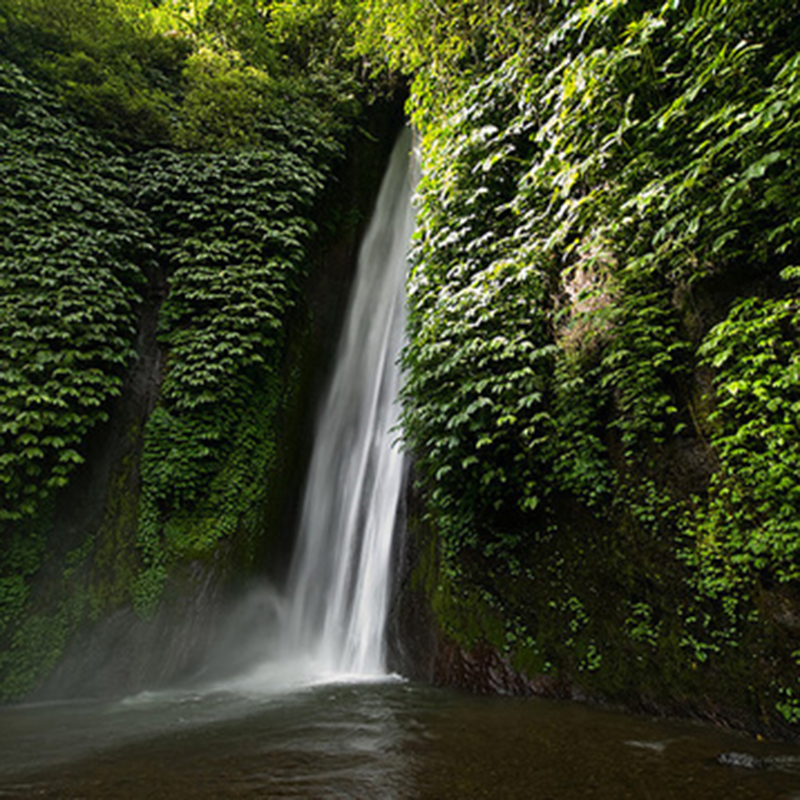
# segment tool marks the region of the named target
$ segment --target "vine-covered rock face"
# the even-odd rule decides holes
[[[130,606],[144,619],[188,596],[208,605],[208,581],[224,585],[233,570],[252,571],[256,554],[271,550],[259,537],[279,463],[284,429],[306,367],[302,358],[307,321],[301,290],[310,273],[311,243],[319,220],[347,220],[339,240],[352,239],[368,190],[349,206],[318,213],[319,203],[344,152],[359,105],[354,95],[339,97],[341,76],[281,78],[281,98],[264,99],[279,81],[230,52],[201,49],[193,37],[159,37],[112,0],[96,5],[96,18],[69,4],[62,17],[32,0],[18,5],[0,27],[4,48],[26,68],[0,60],[0,142],[4,154],[0,183],[0,698],[20,697],[52,670],[76,632],[114,610]],[[131,105],[115,114],[89,102],[105,84],[73,66],[91,59]],[[152,114],[135,115],[134,86],[157,105],[165,130],[148,139]],[[184,641],[162,660],[179,671],[193,647]],[[141,48],[149,41],[173,59],[158,70]],[[155,631],[175,614],[168,607],[153,624]],[[198,123],[213,105],[214,126]],[[298,340],[289,346],[286,335],[289,320]],[[143,629],[130,638],[146,642],[153,636]],[[124,118],[128,127],[124,136],[115,133]],[[75,122],[72,111],[94,128]],[[341,258],[349,263],[349,241]]]
[[[91,544],[84,531],[77,540],[48,541],[46,530],[56,494],[66,486],[85,459],[87,435],[108,419],[112,401],[121,394],[127,369],[132,365],[146,268],[154,256],[154,230],[149,220],[132,206],[127,165],[107,145],[71,120],[55,102],[36,88],[17,68],[2,60],[0,70],[3,115],[0,136],[5,156],[0,171],[0,374],[0,635],[5,643],[0,660],[5,695],[23,691],[37,671],[51,668],[75,620],[83,614],[87,599],[80,591],[51,614],[33,614],[32,583],[46,564],[66,554],[64,581],[69,582],[77,565],[89,555]],[[25,618],[29,628],[23,633],[16,626]]]
[[[131,207],[127,169],[122,161],[105,152],[99,140],[69,121],[14,66],[2,61],[0,71],[3,111],[0,216],[1,257],[0,334],[3,381],[0,399],[0,522],[29,520],[53,491],[65,485],[74,467],[85,459],[79,449],[88,430],[108,417],[108,400],[120,394],[125,372],[132,360],[141,287],[146,283],[141,268],[153,254],[153,229],[146,217]]]
[[[159,318],[159,338],[168,355],[159,403],[147,422],[142,459],[142,492],[138,538],[147,566],[133,590],[137,608],[145,614],[158,603],[160,586],[174,561],[210,555],[220,540],[232,537],[245,514],[253,515],[263,505],[267,475],[274,466],[278,436],[276,420],[291,390],[283,373],[284,328],[307,268],[306,247],[314,228],[309,216],[313,202],[324,185],[325,174],[297,148],[293,150],[276,140],[269,146],[246,154],[189,156],[153,151],[138,163],[136,205],[145,210],[160,232],[159,257],[171,287]]]
[[[423,136],[419,226],[408,295],[411,303],[404,429],[416,462],[431,529],[441,544],[439,571],[426,578],[445,638],[469,649],[487,640],[528,675],[546,674],[601,696],[661,707],[791,723],[798,721],[797,547],[800,539],[800,308],[797,298],[798,171],[793,166],[800,145],[797,13],[756,0],[732,3],[554,3],[541,12],[510,10],[520,43],[513,49],[486,29],[468,82],[454,65],[420,66],[410,104]]]
[[[0,520],[0,699],[22,697],[50,673],[67,649],[72,656],[45,688],[51,692],[128,690],[149,679],[166,680],[187,666],[206,642],[224,589],[290,544],[282,526],[294,487],[287,482],[298,470],[292,448],[302,451],[297,419],[313,402],[313,348],[333,337],[339,312],[309,317],[320,285],[336,293],[346,290],[359,230],[375,192],[388,145],[352,128],[361,106],[353,93],[343,97],[344,73],[275,78],[230,51],[205,50],[189,37],[171,45],[135,27],[120,33],[106,23],[125,5],[106,0],[97,6],[98,19],[82,18],[79,6],[66,8],[64,20],[32,0],[17,6],[0,38],[25,68],[0,60],[0,143],[6,155],[0,173]],[[121,137],[113,134],[120,120],[88,113],[74,97],[75,77],[65,65],[81,58],[82,47],[103,67],[155,97],[165,88],[173,128],[147,142],[148,114]],[[186,63],[180,91],[156,68],[136,71],[142,43],[152,40]],[[362,123],[392,137],[400,121],[391,101]],[[117,35],[131,60],[127,73],[118,61]],[[111,614],[130,634],[120,639],[106,622]],[[347,147],[359,149],[349,173],[342,165]],[[186,636],[167,635],[183,616]],[[86,33],[93,24],[105,31],[96,43]],[[151,665],[134,651],[160,652]],[[339,296],[325,299],[332,309],[344,308]],[[56,40],[65,60],[44,46]],[[213,106],[214,126],[200,124]],[[281,99],[265,99],[280,82]],[[94,128],[75,122],[73,111]],[[63,26],[76,13],[76,28]]]

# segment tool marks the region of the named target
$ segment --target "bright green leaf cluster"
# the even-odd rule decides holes
[[[800,575],[800,349],[800,306],[794,296],[781,299],[746,298],[735,305],[726,319],[711,330],[699,351],[715,374],[716,409],[710,417],[713,425],[712,442],[721,466],[710,482],[708,504],[691,520],[697,548],[690,558],[700,569],[702,585],[711,593],[752,581],[756,575],[781,582],[797,580]]]
[[[548,336],[546,283],[540,264],[530,262],[516,231],[517,221],[507,205],[515,196],[515,165],[527,146],[520,127],[507,124],[514,102],[508,75],[491,76],[467,92],[457,113],[437,131],[436,150],[430,154],[419,194],[422,198],[409,292],[411,300],[411,338],[404,356],[407,378],[403,424],[407,440],[417,457],[423,479],[433,487],[432,500],[454,544],[474,537],[475,526],[501,516],[512,518],[535,507],[541,494],[536,484],[542,467],[541,444],[552,431],[552,421],[544,409],[555,350]]]
[[[171,116],[175,111],[180,91],[179,81],[185,59],[193,46],[185,37],[156,35],[139,0],[100,0],[90,3],[79,0],[62,0],[58,4],[42,0],[14,0],[3,4],[0,13],[6,23],[0,28],[0,46],[5,57],[20,65],[37,79],[49,84],[62,102],[82,121],[101,131],[119,144],[140,147],[167,143],[170,139]]]
[[[761,0],[692,3],[610,1],[554,4],[534,10],[519,2],[504,9],[517,28],[516,49],[505,48],[479,25],[459,33],[460,57],[447,64],[409,41],[415,25],[396,3],[387,4],[382,24],[407,53],[394,61],[416,69],[410,108],[423,137],[424,176],[420,191],[420,225],[410,286],[411,315],[404,425],[437,525],[454,543],[478,544],[490,551],[509,529],[541,530],[549,503],[568,492],[586,506],[635,519],[654,539],[675,534],[687,488],[663,468],[674,452],[706,451],[722,464],[701,517],[715,532],[703,536],[759,551],[752,564],[785,574],[794,552],[794,445],[790,355],[783,355],[781,380],[765,359],[719,361],[733,328],[722,326],[697,350],[711,324],[709,309],[726,282],[783,296],[779,275],[796,265],[800,181],[795,166],[800,149],[797,11]],[[723,372],[718,376],[716,432],[706,443],[709,428],[694,380],[699,360]],[[452,24],[428,10],[428,47],[454,34]],[[762,399],[750,392],[736,407],[721,387],[737,386],[746,368],[748,386],[758,386]],[[736,523],[715,497],[739,483]],[[757,320],[749,317],[736,330],[755,347],[760,335]],[[742,411],[757,400],[765,406],[757,424]],[[785,354],[796,352],[795,335],[786,333]],[[697,557],[717,559],[714,543]],[[485,4],[464,2],[465,16]],[[471,41],[484,61],[469,58]],[[770,422],[780,406],[788,416]]]

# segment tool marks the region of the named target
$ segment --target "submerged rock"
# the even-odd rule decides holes
[[[758,770],[768,768],[768,762],[749,753],[731,752],[719,754],[716,760],[721,765],[747,769]]]

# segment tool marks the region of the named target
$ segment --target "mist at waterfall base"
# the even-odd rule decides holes
[[[611,710],[536,699],[477,698],[407,682],[386,673],[384,626],[391,585],[393,531],[403,480],[402,456],[391,445],[396,418],[397,356],[402,341],[405,252],[411,231],[409,137],[406,132],[395,149],[363,247],[331,385],[319,413],[293,564],[285,592],[263,584],[254,587],[228,614],[201,670],[181,687],[140,693],[118,701],[81,700],[0,707],[0,798],[83,798],[87,800],[138,800],[142,798],[385,798],[389,800],[445,800],[449,798],[597,798],[800,798],[800,760],[795,747],[755,742],[743,736],[689,723],[634,717]],[[738,771],[718,764],[715,756],[724,751],[747,751],[767,769]]]

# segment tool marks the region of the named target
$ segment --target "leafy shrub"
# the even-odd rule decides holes
[[[705,435],[688,387],[696,360],[727,371],[718,376],[717,395],[749,369],[748,382],[786,385],[768,370],[767,359],[738,355],[720,360],[733,324],[717,329],[697,352],[701,336],[692,298],[711,281],[737,280],[745,268],[773,283],[781,269],[794,264],[798,181],[792,168],[798,145],[795,31],[797,12],[780,11],[785,28],[773,24],[765,1],[699,4],[615,2],[556,4],[533,13],[520,6],[507,8],[519,32],[536,32],[512,53],[479,26],[458,34],[462,57],[448,64],[423,48],[456,34],[452,21],[444,21],[417,45],[409,41],[417,23],[396,4],[388,4],[380,19],[387,34],[406,48],[399,60],[418,69],[410,105],[425,143],[418,242],[410,287],[411,319],[404,425],[440,526],[457,507],[464,515],[458,527],[471,532],[516,524],[502,511],[516,505],[530,510],[553,492],[571,492],[598,509],[617,493],[620,503],[661,537],[675,523],[677,507],[658,463],[666,446]],[[766,464],[795,463],[787,422],[772,422],[764,406],[765,463],[758,461],[754,423],[726,395],[712,421],[718,431],[710,441],[722,464],[709,496],[731,491],[734,471],[741,486],[738,507],[750,519],[739,534],[715,498],[704,519],[706,542],[738,541],[783,574],[793,556],[792,501],[781,510],[765,486],[776,479],[784,498],[793,496],[791,469]],[[755,347],[760,322],[750,317],[736,328]],[[477,40],[484,62],[468,59],[469,45]],[[718,543],[701,548],[713,564]],[[486,4],[465,2],[465,16]],[[768,533],[767,515],[784,533]],[[507,292],[500,275],[518,282]],[[754,444],[736,450],[737,436]],[[793,353],[790,336],[781,352]],[[788,387],[785,409],[794,407]],[[530,516],[524,527],[542,525]]]
[[[716,407],[709,420],[713,425],[711,441],[721,466],[710,482],[708,501],[691,521],[698,548],[691,558],[701,570],[703,588],[712,593],[749,583],[757,576],[782,582],[797,580],[800,575],[798,556],[800,549],[800,331],[800,306],[795,298],[769,299],[750,297],[736,303],[727,318],[712,329],[699,349],[707,365],[714,370]]]
[[[188,150],[221,150],[247,147],[259,143],[262,120],[268,117],[274,105],[271,83],[264,72],[237,62],[235,56],[202,49],[195,53],[187,60],[184,76],[187,86],[187,92],[181,110],[181,120],[176,135],[176,143]]]
[[[431,499],[441,525],[449,530],[450,543],[475,542],[476,529],[499,515],[514,518],[523,510],[533,510],[541,497],[539,447],[552,423],[544,410],[554,352],[546,318],[548,301],[542,268],[516,238],[516,221],[503,205],[514,197],[515,185],[512,164],[525,144],[518,126],[508,124],[513,101],[513,77],[504,72],[490,76],[466,93],[451,121],[437,129],[436,148],[428,157],[427,169],[420,188],[421,207],[411,283],[411,337],[403,358],[408,373],[403,423],[408,443],[417,456],[424,482],[432,488]]]
[[[194,46],[184,37],[158,35],[151,28],[140,4],[103,0],[90,4],[77,0],[52,3],[41,0],[22,0],[8,4],[5,27],[1,34],[4,53],[36,77],[45,81],[64,103],[78,118],[121,144],[139,147],[168,143],[171,136],[171,118],[181,89],[182,64]]]

